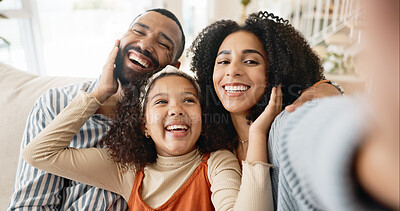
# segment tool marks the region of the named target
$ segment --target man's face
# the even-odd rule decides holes
[[[151,11],[143,14],[136,19],[127,33],[124,34],[120,41],[120,47],[116,62],[116,70],[117,76],[122,84],[125,85],[144,74],[159,70],[169,64],[172,64],[178,52],[182,45],[181,38],[182,37],[181,32],[177,24],[171,19],[157,12]]]

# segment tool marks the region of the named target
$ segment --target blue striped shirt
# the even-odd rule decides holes
[[[16,179],[12,195],[9,203],[8,210],[127,210],[127,205],[121,196],[108,191],[74,181],[44,172],[29,165],[20,156],[19,158]],[[80,83],[65,87],[51,89],[40,97],[36,102],[29,114],[21,146],[21,150],[38,134],[68,105],[81,89],[87,92],[91,92],[98,84],[98,80]],[[103,115],[95,114],[86,122],[70,143],[70,147],[80,148],[99,147],[99,141],[104,135],[110,123],[109,119]]]

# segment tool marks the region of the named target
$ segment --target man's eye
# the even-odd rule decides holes
[[[168,49],[170,49],[170,48],[167,44],[160,42],[159,43],[160,45]]]
[[[134,29],[133,28],[133,32],[136,34],[143,35],[145,34],[141,31]]]

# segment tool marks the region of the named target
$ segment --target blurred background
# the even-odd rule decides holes
[[[303,33],[306,38],[323,60],[327,78],[337,81],[350,93],[363,89],[363,75],[356,65],[358,56],[362,50],[364,24],[360,14],[364,11],[360,0],[203,0],[199,1],[189,0],[121,0],[117,1],[107,0],[72,0],[68,1],[56,0],[0,0],[0,62],[5,63],[34,74],[55,76],[96,77],[100,74],[109,52],[115,41],[125,33],[131,21],[139,14],[147,9],[160,7],[168,9],[175,13],[182,23],[186,37],[187,49],[195,37],[205,26],[219,19],[233,19],[239,21],[248,14],[261,10],[266,10],[289,20],[292,25]],[[188,68],[188,59],[184,55],[181,59],[182,68]]]

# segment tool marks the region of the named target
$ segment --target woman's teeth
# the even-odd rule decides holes
[[[135,61],[144,67],[144,68],[148,68],[150,65],[148,61],[144,60],[139,57],[134,53],[130,53],[128,57],[130,60]]]
[[[165,128],[169,131],[174,130],[187,130],[188,128],[188,126],[184,125],[170,125]]]
[[[238,86],[225,86],[224,88],[226,92],[236,93],[240,92],[244,92],[248,90],[251,87],[247,86],[242,85]]]

